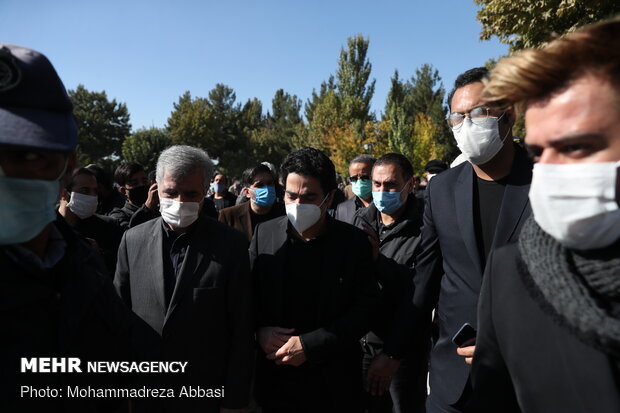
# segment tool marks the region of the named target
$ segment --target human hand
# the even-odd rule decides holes
[[[85,239],[97,252],[101,252],[97,242],[96,240],[91,238],[85,237]]]
[[[393,376],[400,366],[400,361],[393,359],[382,353],[377,356],[370,364],[367,375],[365,388],[367,392],[374,396],[381,396],[388,390]]]
[[[284,364],[294,366],[296,367],[304,363],[307,359],[300,340],[299,336],[292,336],[276,353],[268,356],[270,359],[272,355],[277,365]]]
[[[474,354],[475,350],[475,346],[468,346],[464,347],[461,347],[457,348],[457,353],[461,356],[465,357],[465,362],[470,365],[472,364]]]
[[[257,339],[260,346],[264,353],[268,355],[275,354],[289,339],[294,331],[295,330],[272,326],[268,327],[263,327],[258,330]]]
[[[368,225],[364,223],[363,224],[363,229],[368,235],[368,239],[371,245],[373,261],[377,262],[379,255],[379,241],[376,232]]]
[[[150,210],[155,210],[158,208],[159,204],[158,190],[156,189],[158,188],[157,183],[153,183],[155,184],[151,185],[148,191],[148,195],[145,204]]]

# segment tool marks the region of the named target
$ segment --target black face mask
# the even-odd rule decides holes
[[[131,203],[137,206],[142,206],[146,201],[148,197],[148,193],[149,187],[148,185],[144,185],[128,189],[126,189],[127,193],[127,197],[128,197]]]

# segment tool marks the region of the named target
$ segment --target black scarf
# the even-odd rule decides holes
[[[613,357],[616,361],[620,360],[620,240],[608,247],[596,250],[582,251],[567,249],[539,227],[531,216],[524,225],[519,238],[519,249],[536,290],[546,303],[545,308],[551,311],[553,316],[577,335],[582,341]]]

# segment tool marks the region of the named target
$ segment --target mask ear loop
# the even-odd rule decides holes
[[[400,198],[402,193],[405,188],[409,183],[411,181],[409,181],[405,183],[399,192],[399,200]],[[407,201],[407,196],[406,198],[404,201],[400,201],[404,203]],[[402,204],[401,205],[402,207]]]
[[[510,129],[511,131],[510,127],[507,132],[503,138],[501,138],[501,140],[502,144],[503,144],[510,133]],[[506,113],[507,112],[503,112],[497,119],[498,125],[498,129],[499,127],[499,123],[500,119],[502,119]]]
[[[329,196],[330,194],[329,192],[325,197],[321,203],[320,205],[319,203],[319,208],[321,208]]]

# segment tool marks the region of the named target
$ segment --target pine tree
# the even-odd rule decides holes
[[[143,166],[146,171],[150,171],[155,170],[157,160],[161,151],[171,145],[171,140],[166,130],[154,127],[149,128],[143,128],[134,132],[123,142],[122,149],[123,160],[129,162],[134,162]]]
[[[130,132],[131,128],[129,112],[125,103],[118,103],[115,99],[109,100],[105,91],[98,92],[90,91],[80,84],[76,89],[68,91],[69,96],[74,105],[74,113],[78,129],[78,145],[77,152],[79,164],[84,165],[91,163],[105,163],[105,159],[118,159],[121,153],[122,144]]]

